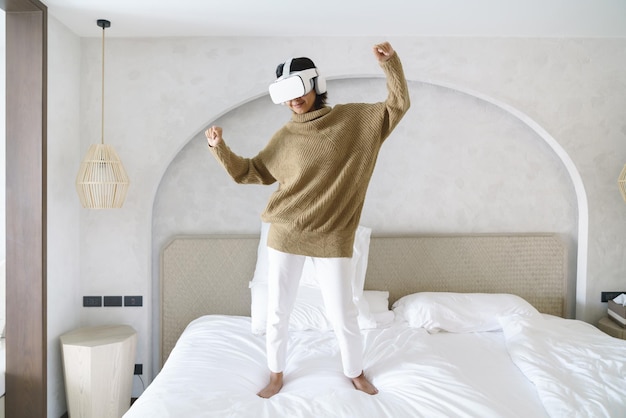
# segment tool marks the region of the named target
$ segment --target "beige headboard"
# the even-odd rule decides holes
[[[554,234],[481,234],[477,235],[456,235],[371,237],[365,288],[372,290],[388,290],[390,294],[390,305],[401,296],[421,291],[511,293],[521,296],[542,312],[564,317],[566,311],[565,303],[567,296],[567,252],[564,243]],[[206,314],[250,315],[250,293],[248,285],[254,273],[259,236],[235,235],[231,236],[177,236],[161,250],[161,362],[165,361],[179,336],[190,321]]]

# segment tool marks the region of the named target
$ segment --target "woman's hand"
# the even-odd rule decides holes
[[[374,45],[373,50],[375,56],[378,61],[382,63],[387,61],[392,58],[395,53],[394,49],[389,42],[384,42],[379,44]]]
[[[218,126],[212,126],[206,130],[205,133],[209,147],[214,147],[218,145],[222,140],[222,128]]]

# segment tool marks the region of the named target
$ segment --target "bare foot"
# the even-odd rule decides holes
[[[356,389],[360,390],[368,394],[373,395],[378,394],[378,389],[374,385],[367,380],[363,372],[358,377],[352,378],[352,382]]]
[[[283,372],[278,373],[270,372],[270,381],[267,386],[257,393],[258,396],[264,398],[269,398],[278,393],[281,389],[283,385]]]

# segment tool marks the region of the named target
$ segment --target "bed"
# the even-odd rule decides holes
[[[311,271],[305,266],[291,324],[288,364],[282,391],[268,400],[255,395],[267,382],[263,327],[265,225],[258,236],[175,236],[161,251],[161,371],[123,417],[307,417],[618,417],[626,411],[626,342],[606,335],[587,323],[562,317],[568,311],[567,250],[556,234],[491,234],[372,237],[370,229],[360,226],[355,245],[353,286],[364,343],[365,374],[380,391],[374,397],[356,390],[342,374],[337,344],[327,322]]]

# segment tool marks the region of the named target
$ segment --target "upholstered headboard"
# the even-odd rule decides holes
[[[390,291],[390,305],[403,295],[423,291],[510,293],[523,297],[541,312],[561,316],[565,316],[567,295],[567,252],[564,243],[554,234],[476,234],[470,235],[451,235],[371,237],[365,289]],[[248,284],[254,274],[259,236],[234,235],[230,236],[177,236],[161,250],[161,362],[165,361],[179,336],[190,321],[205,314],[250,315],[250,293]]]

